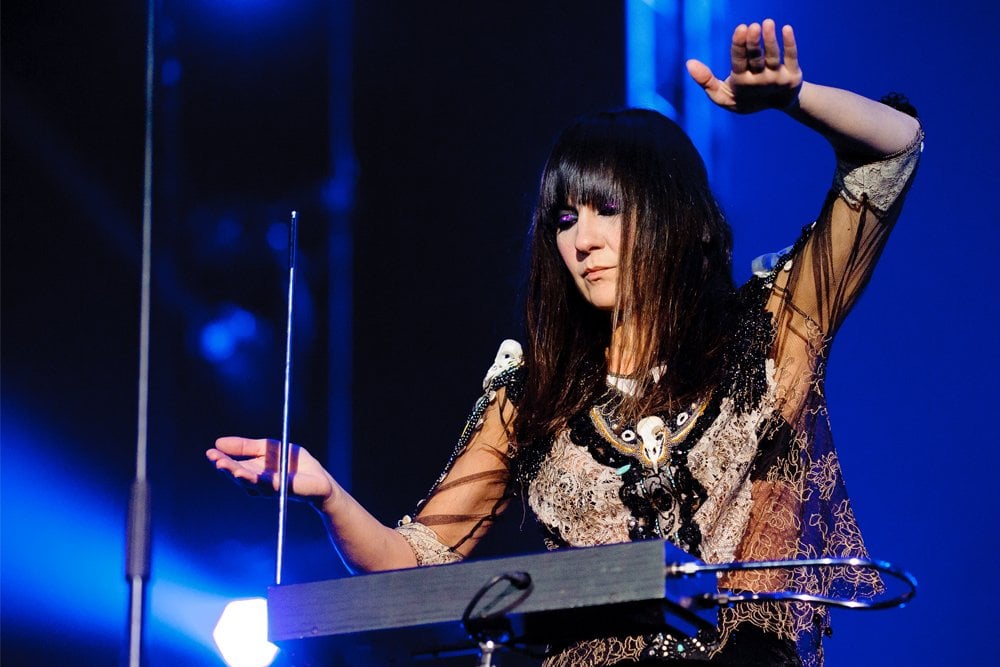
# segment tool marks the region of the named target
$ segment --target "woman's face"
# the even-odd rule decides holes
[[[617,287],[622,218],[618,206],[610,204],[595,208],[584,205],[566,207],[558,211],[556,218],[556,241],[561,256],[574,281],[584,298],[595,307],[602,310],[613,310],[616,304]]]

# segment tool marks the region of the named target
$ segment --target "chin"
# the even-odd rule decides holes
[[[598,310],[609,312],[614,310],[617,301],[614,289],[601,289],[608,286],[597,286],[597,290],[592,286],[578,284],[579,292],[583,299],[593,307]],[[586,288],[591,287],[591,290]]]
[[[589,303],[596,309],[602,311],[609,312],[613,311],[616,305],[614,301],[612,300],[592,299],[588,299]]]

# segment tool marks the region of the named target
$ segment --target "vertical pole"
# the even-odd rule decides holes
[[[147,15],[145,86],[145,131],[142,229],[142,249],[139,362],[136,459],[135,478],[131,487],[128,523],[126,565],[126,578],[130,587],[128,636],[128,663],[130,667],[137,667],[141,663],[146,583],[150,574],[150,492],[147,476],[147,442],[149,369],[152,195],[153,140],[153,110],[155,23],[155,0],[147,0]]]
[[[293,312],[295,272],[295,260],[297,237],[297,212],[292,211],[289,227],[289,260],[287,306],[286,339],[282,420],[282,435],[279,454],[279,509],[277,550],[275,584],[280,585],[282,581],[283,557],[287,519],[289,468],[289,420],[292,355]]]

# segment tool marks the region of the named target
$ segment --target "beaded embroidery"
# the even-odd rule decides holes
[[[623,428],[605,414],[606,408],[597,407],[570,420],[570,438],[573,443],[586,448],[597,462],[615,469],[622,481],[620,492],[621,500],[632,516],[628,526],[630,539],[666,538],[695,555],[701,538],[692,516],[700,505],[704,491],[691,475],[687,465],[687,453],[712,417],[709,403],[695,408],[698,418],[682,418],[683,425],[669,437],[664,434],[664,439],[672,441],[655,460],[646,465],[643,461],[648,455],[637,450],[640,446],[629,442],[628,434],[639,429]],[[598,405],[614,404],[616,397],[612,389]],[[663,417],[656,417],[661,422],[667,422]]]
[[[692,404],[689,410],[679,413],[672,419],[657,415],[648,416],[639,420],[634,427],[621,427],[610,413],[607,405],[595,405],[590,411],[590,418],[597,432],[613,447],[621,453],[636,459],[645,467],[650,468],[655,474],[661,465],[668,459],[672,447],[684,441],[703,412],[707,401],[700,404]],[[673,431],[668,424],[674,425]]]

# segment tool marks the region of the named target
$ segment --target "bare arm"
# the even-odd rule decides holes
[[[838,152],[881,157],[902,151],[912,143],[919,129],[919,124],[916,119],[886,105],[845,90],[804,82],[797,99],[797,103],[786,109],[786,113],[800,122],[824,135]]]
[[[381,523],[339,485],[315,458],[305,449],[293,445],[289,463],[291,484],[290,493],[302,500],[308,501],[320,512],[333,542],[346,565],[352,570],[371,571],[416,567],[417,563],[412,550],[402,535]],[[206,456],[218,469],[227,473],[239,484],[257,490],[276,491],[278,487],[277,465],[279,443],[273,440],[236,437],[224,437],[216,440],[216,447],[207,451]]]
[[[334,493],[323,503],[317,507],[323,517],[331,538],[346,564],[353,570],[372,571],[411,568],[417,566],[416,558],[409,544],[399,532],[382,524],[337,483]]]
[[[762,24],[740,25],[734,30],[731,48],[732,70],[725,80],[718,79],[705,64],[695,60],[687,61],[688,72],[714,103],[736,113],[750,113],[769,108],[783,110],[791,117],[824,135],[837,151],[863,156],[880,157],[896,153],[910,146],[920,127],[915,119],[888,106],[845,90],[810,83],[804,80],[798,57],[798,49],[792,27],[787,25],[782,28],[780,48],[774,20],[766,19]]]

